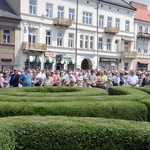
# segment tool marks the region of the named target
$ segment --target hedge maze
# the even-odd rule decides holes
[[[150,150],[150,86],[140,87],[142,88],[118,87],[110,87],[107,93],[105,90],[94,88],[60,87],[38,87],[12,88],[0,89],[0,150],[110,150]]]

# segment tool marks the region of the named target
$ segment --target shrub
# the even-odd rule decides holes
[[[26,116],[28,117],[19,117],[5,118],[1,119],[0,124],[0,149],[5,150],[11,149],[12,150],[21,149],[32,150],[30,149],[37,150],[37,149],[44,150],[65,150],[63,149],[70,150],[68,149],[75,150],[81,150],[85,149],[88,150],[95,149],[93,150],[99,149],[104,150],[109,149],[114,150],[118,149],[125,150],[133,150],[142,149],[146,150],[150,149],[150,128],[149,123],[132,122],[120,120],[113,120],[97,118],[88,118],[62,117],[64,116],[58,117],[39,117],[31,116],[33,117]]]

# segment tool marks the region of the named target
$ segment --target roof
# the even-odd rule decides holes
[[[133,10],[136,10],[136,8],[131,5],[130,4],[123,0],[98,0],[98,1],[107,3],[121,7]]]
[[[19,19],[20,20],[21,19],[19,15],[17,15],[17,14],[13,9],[8,3],[6,0],[0,0],[0,17],[2,17],[14,19]]]
[[[148,10],[141,9],[137,8],[137,11],[135,13],[135,20],[144,21],[145,22],[149,22],[150,24],[150,11]]]

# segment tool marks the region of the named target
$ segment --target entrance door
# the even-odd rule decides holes
[[[92,69],[92,63],[90,59],[84,59],[81,64],[81,69],[88,70],[88,69]]]

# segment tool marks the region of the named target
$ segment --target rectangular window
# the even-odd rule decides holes
[[[107,39],[107,50],[110,51],[111,51],[111,39]]]
[[[69,8],[69,20],[70,20],[74,21],[75,17],[75,9],[73,9]]]
[[[143,29],[142,25],[141,27],[140,25],[138,31],[140,33],[142,33]]]
[[[148,27],[145,27],[145,33],[148,34],[149,32],[148,31]]]
[[[63,33],[62,32],[58,32],[57,35],[57,46],[62,46],[63,38]]]
[[[124,70],[129,70],[129,63],[124,63]]]
[[[101,50],[103,49],[103,40],[100,36],[98,39],[98,49]]]
[[[3,30],[3,43],[5,43],[10,44],[11,42],[11,31],[9,30]]]
[[[99,25],[100,27],[104,27],[104,16],[103,15],[99,15]]]
[[[85,38],[85,49],[88,49],[89,38],[90,37],[86,35]]]
[[[74,46],[74,34],[73,33],[69,33],[68,43],[68,47],[69,47],[73,48]]]
[[[119,29],[120,27],[120,19],[116,18],[115,27]]]
[[[90,36],[90,49],[93,49],[93,36]]]
[[[34,28],[29,28],[29,42],[32,43],[36,43],[36,32]]]
[[[32,15],[36,15],[36,6],[37,8],[36,4],[37,6],[37,1],[35,0],[30,0],[29,9],[29,13]]]
[[[125,21],[125,31],[129,31],[130,22],[129,21]]]
[[[53,5],[51,4],[46,3],[46,17],[51,18],[53,17]]]
[[[119,50],[119,40],[115,40],[115,51],[118,52]]]
[[[58,18],[63,18],[64,16],[64,7],[58,6]]]
[[[144,53],[148,53],[148,42],[144,42]]]
[[[143,42],[142,41],[138,41],[138,46],[137,50],[138,48],[138,53],[142,53]]]
[[[129,51],[129,42],[124,42],[124,51]]]
[[[112,17],[108,17],[107,20],[107,27],[111,27],[112,25]]]
[[[46,43],[47,45],[51,45],[51,31],[48,31],[47,29],[46,34]]]
[[[83,13],[83,18],[82,22],[85,24],[91,25],[92,23],[92,13],[84,12]]]
[[[83,48],[83,44],[84,36],[82,35],[80,35],[80,48]]]

